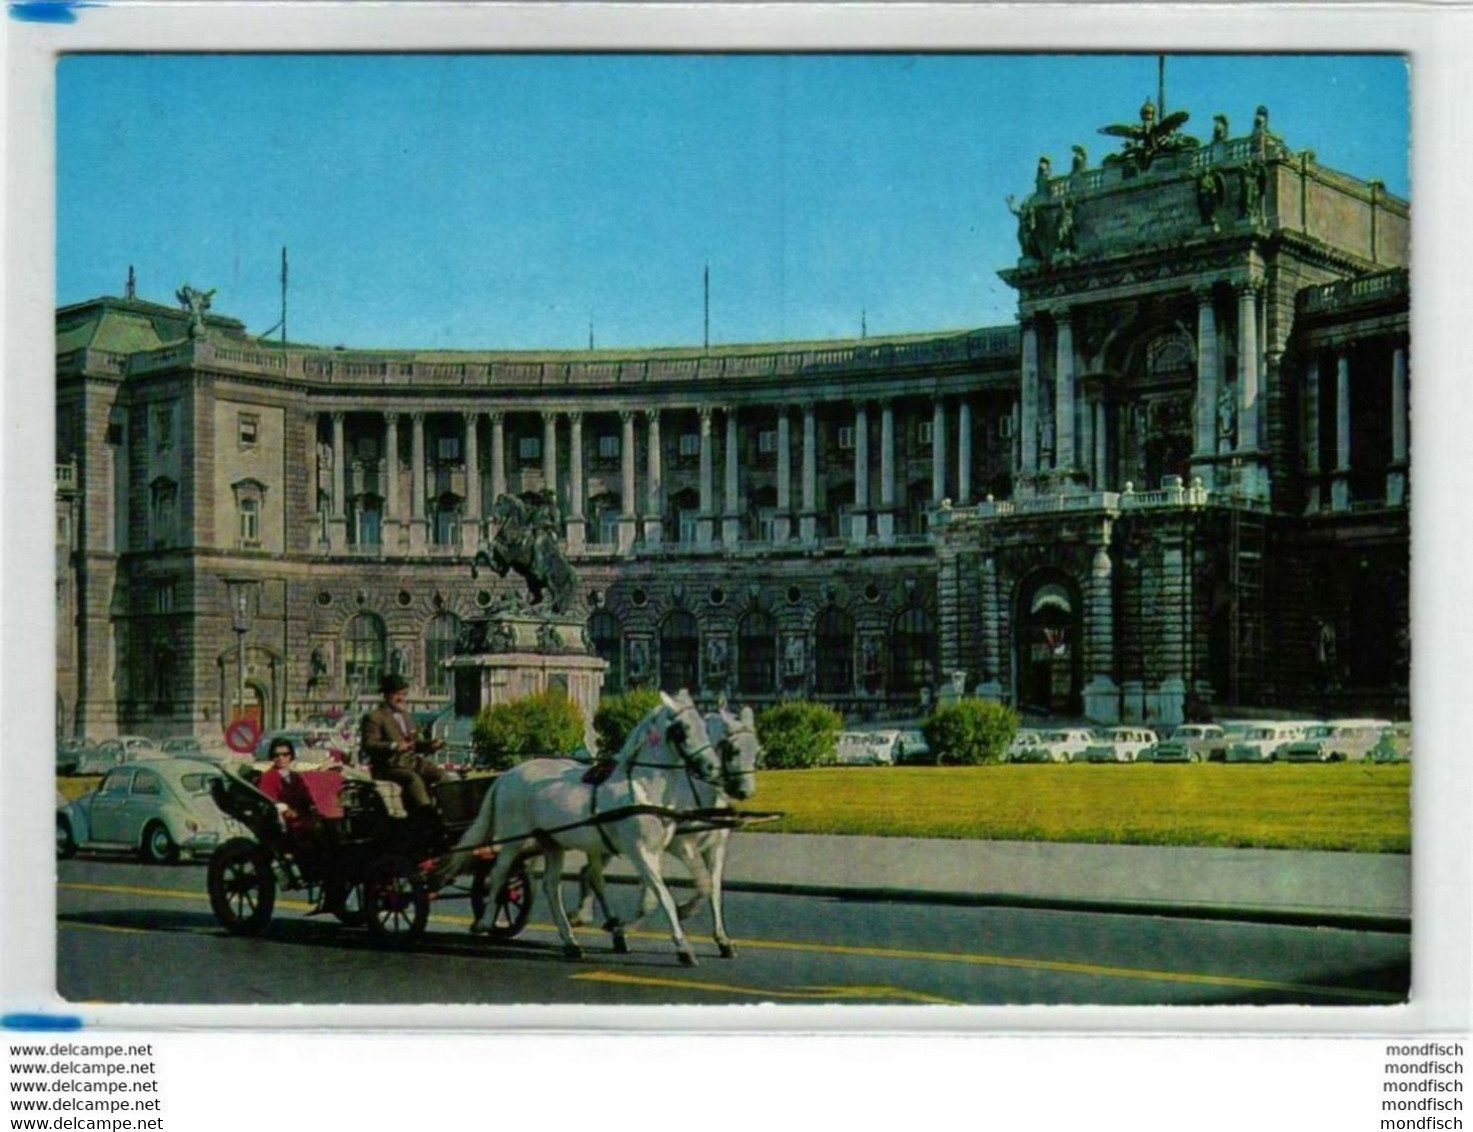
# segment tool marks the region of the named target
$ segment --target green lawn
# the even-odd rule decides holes
[[[962,838],[1405,852],[1410,850],[1409,765],[1347,763],[1299,765],[1011,765],[972,767],[845,767],[759,773],[757,794],[743,808],[784,811],[785,819],[751,827],[763,831]]]

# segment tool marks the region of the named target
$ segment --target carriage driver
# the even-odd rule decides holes
[[[361,753],[375,779],[388,780],[400,785],[406,813],[410,818],[431,823],[437,822],[440,816],[429,789],[445,778],[443,770],[422,756],[440,750],[443,740],[424,740],[416,737],[407,708],[408,686],[406,680],[396,673],[389,673],[381,682],[382,704],[364,717],[361,726]]]

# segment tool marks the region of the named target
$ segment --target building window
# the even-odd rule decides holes
[[[696,433],[686,433],[679,436],[679,456],[684,457],[698,457],[701,449],[700,435]]]
[[[149,589],[150,604],[150,612],[154,614],[169,614],[175,611],[177,582],[173,579],[151,581]]]
[[[435,545],[446,547],[458,546],[460,541],[461,498],[448,492],[438,499],[434,515],[433,540]]]
[[[365,548],[376,548],[382,545],[382,500],[373,494],[354,497],[353,502],[350,529],[354,545]]]
[[[841,450],[852,450],[855,446],[855,429],[851,426],[841,426],[838,430],[838,445]]]
[[[161,476],[153,482],[150,488],[150,540],[154,549],[173,545],[176,536],[178,489],[176,482]]]
[[[592,614],[589,621],[589,635],[595,654],[609,665],[603,686],[605,693],[616,693],[624,690],[622,632],[618,619],[607,610],[599,609]],[[616,752],[599,752],[605,756],[610,756]]]
[[[171,713],[176,693],[176,673],[175,652],[169,644],[157,642],[151,651],[151,663],[150,670],[145,676],[145,683],[149,688],[154,711],[158,713]]]
[[[616,435],[602,435],[598,437],[597,446],[598,456],[602,459],[614,459],[620,456],[620,437]]]
[[[1000,438],[1005,439],[1010,439],[1013,435],[1013,421],[1011,416],[997,417],[997,433]]]
[[[460,620],[454,613],[442,612],[432,617],[427,627],[424,640],[424,651],[426,668],[424,681],[427,691],[433,695],[449,695],[452,684],[452,671],[444,665],[454,654],[460,628]]]
[[[355,694],[376,691],[385,672],[386,633],[382,620],[374,613],[365,612],[355,615],[348,625],[344,637],[344,682]]]
[[[244,498],[239,501],[239,530],[241,544],[245,546],[259,545],[260,533],[259,500],[252,498]]]
[[[521,437],[518,442],[518,451],[519,459],[524,462],[534,462],[541,459],[542,452],[541,438],[536,437]]]
[[[360,437],[353,446],[353,453],[356,460],[367,463],[371,463],[379,458],[379,442],[377,438],[371,437]]]
[[[683,544],[693,544],[697,541],[698,519],[699,513],[696,508],[680,509],[678,516],[679,542]]]
[[[933,442],[933,422],[920,422],[917,427],[917,436],[919,445],[924,446],[930,446]]]
[[[261,541],[263,502],[267,487],[258,480],[247,478],[231,485],[236,500],[238,541],[240,546],[249,548],[260,547]]]
[[[776,665],[778,652],[776,624],[771,615],[755,609],[743,618],[738,628],[737,645],[737,689],[742,694],[764,695],[773,693],[776,687]]]
[[[240,448],[252,448],[258,444],[259,436],[260,418],[258,413],[240,412],[238,416],[238,440]]]
[[[155,408],[152,415],[152,424],[154,447],[156,451],[161,453],[169,451],[173,446],[174,440],[173,431],[173,408],[172,404],[160,406]]]
[[[673,691],[698,689],[699,676],[699,631],[695,618],[686,611],[676,610],[666,617],[660,628],[659,647],[659,687]]]
[[[919,608],[911,607],[901,612],[895,619],[892,630],[890,687],[894,692],[914,693],[934,685],[934,663],[932,657],[932,645],[935,639],[934,625],[929,613]]]
[[[776,508],[763,508],[758,510],[757,521],[757,537],[759,541],[771,543],[775,541],[777,512]]]
[[[853,669],[854,633],[852,620],[846,612],[830,606],[819,615],[814,629],[815,686],[818,693],[847,694],[853,691]]]
[[[758,433],[758,448],[759,454],[775,454],[778,449],[778,434],[776,430],[765,430]]]
[[[452,462],[460,460],[460,440],[455,437],[440,437],[437,443],[437,452],[439,460],[445,462]]]

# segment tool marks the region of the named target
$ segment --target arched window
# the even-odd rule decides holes
[[[815,687],[819,693],[846,694],[853,692],[854,680],[854,632],[852,618],[844,611],[830,606],[818,615],[814,631]]]
[[[432,617],[427,626],[424,639],[425,673],[424,683],[428,692],[435,695],[448,695],[452,686],[452,673],[444,664],[454,653],[460,627],[460,620],[454,613],[442,612]]]
[[[932,656],[932,645],[935,639],[934,624],[929,614],[921,608],[910,607],[897,614],[892,626],[890,687],[894,692],[912,693],[934,685],[934,662]]]
[[[608,663],[609,667],[605,676],[604,691],[611,693],[623,692],[624,688],[622,637],[621,626],[616,616],[605,609],[598,609],[590,616],[588,627],[589,636],[596,655]]]
[[[740,693],[759,695],[772,694],[776,688],[777,633],[774,619],[768,614],[759,610],[753,610],[744,616],[739,625],[737,643],[737,688]]]
[[[695,618],[688,612],[677,610],[667,616],[661,626],[659,641],[660,688],[672,693],[685,689],[695,692],[699,686],[699,631]]]
[[[344,636],[344,681],[347,687],[361,693],[376,691],[385,671],[386,649],[386,634],[383,620],[372,612],[363,612],[354,616],[347,626]]]

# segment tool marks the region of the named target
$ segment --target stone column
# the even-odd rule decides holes
[[[1304,391],[1304,451],[1305,472],[1308,483],[1307,512],[1318,512],[1322,506],[1322,491],[1320,457],[1321,440],[1320,433],[1320,386],[1319,355],[1311,356],[1306,369]]]
[[[1070,311],[1061,310],[1054,313],[1056,332],[1055,401],[1055,469],[1067,473],[1072,472],[1075,466],[1074,415],[1075,391],[1075,364]]]
[[[399,414],[390,412],[385,414],[385,498],[382,543],[386,554],[394,554],[402,550],[399,471],[398,424]]]
[[[423,553],[428,541],[428,523],[425,512],[425,500],[426,492],[425,477],[424,412],[413,412],[411,416],[411,472],[410,547],[411,553]]]
[[[869,477],[868,416],[866,404],[861,401],[856,405],[854,431],[854,507],[851,517],[849,536],[852,541],[861,543],[867,540],[869,532]]]
[[[1093,399],[1087,396],[1081,396],[1078,403],[1079,447],[1081,470],[1087,480],[1090,490],[1100,490],[1094,475],[1094,424],[1095,404]]]
[[[1039,464],[1037,425],[1039,373],[1037,331],[1035,322],[1025,321],[1022,331],[1021,394],[1021,427],[1022,477],[1032,477],[1037,473]]]
[[[1257,303],[1257,283],[1248,283],[1238,287],[1238,335],[1240,372],[1236,451],[1240,453],[1256,453],[1258,449],[1258,393],[1259,355]]]
[[[647,431],[647,499],[643,525],[643,537],[647,546],[660,546],[662,541],[662,459],[660,415],[660,409],[646,409]]]
[[[1113,612],[1113,568],[1107,541],[1097,545],[1092,563],[1085,629],[1089,648],[1085,660],[1090,677],[1083,692],[1085,715],[1089,720],[1099,723],[1117,723],[1120,717],[1119,687],[1113,679],[1114,657]]]
[[[618,553],[627,553],[632,547],[637,534],[636,472],[635,409],[620,410],[621,431],[620,444],[621,476],[621,507],[618,530]]]
[[[1218,372],[1219,362],[1218,335],[1213,291],[1210,286],[1196,289],[1197,309],[1197,365],[1195,454],[1193,460],[1193,474],[1201,476],[1204,484],[1210,487],[1214,484],[1215,465],[1211,458],[1216,454],[1218,433]]]
[[[702,406],[699,410],[699,431],[700,441],[699,464],[699,514],[697,524],[697,545],[707,549],[712,545],[714,533],[714,498],[712,434],[711,421],[713,410],[711,406]]]
[[[330,548],[334,551],[340,551],[347,546],[346,479],[347,457],[345,435],[345,413],[338,411],[331,414],[333,463],[332,468],[332,509],[329,521],[329,536]]]
[[[776,545],[785,543],[791,538],[791,421],[788,407],[780,405],[777,411],[776,513],[773,526],[773,538]]]
[[[1332,510],[1338,512],[1349,511],[1350,501],[1349,483],[1351,431],[1349,355],[1345,350],[1341,350],[1336,358],[1336,461],[1332,483]]]
[[[956,503],[963,506],[968,505],[971,500],[972,462],[972,408],[969,400],[964,396],[959,398],[958,411],[957,480]]]
[[[723,488],[722,541],[724,546],[733,547],[739,542],[741,521],[739,475],[739,445],[737,421],[737,410],[733,407],[728,407],[725,414],[725,470]]]
[[[466,502],[462,525],[462,552],[473,555],[481,543],[483,510],[478,428],[480,412],[468,411],[463,414],[465,427]]]
[[[560,519],[564,512],[564,502],[558,489],[557,428],[557,412],[545,411],[541,414],[543,425],[542,461],[543,489],[557,497],[557,511]]]
[[[1109,491],[1108,447],[1108,416],[1106,403],[1102,397],[1094,402],[1093,412],[1095,417],[1093,432],[1094,451],[1093,458],[1095,491]]]
[[[1392,363],[1391,412],[1391,464],[1387,474],[1386,498],[1387,504],[1396,508],[1406,503],[1407,473],[1409,446],[1407,347],[1400,342],[1394,349]]]
[[[946,410],[944,400],[938,396],[933,405],[932,440],[933,457],[932,464],[932,504],[938,506],[946,497],[946,461],[947,457],[946,438]]]
[[[998,574],[996,556],[988,552],[981,561],[982,609],[981,613],[982,647],[981,669],[975,695],[1000,702],[1005,694],[999,677],[1003,670],[1000,626],[1002,610],[999,598]]]
[[[891,542],[894,537],[895,482],[895,435],[893,402],[886,400],[881,404],[881,453],[880,508],[876,522],[876,533],[881,542]]]
[[[585,492],[583,450],[583,413],[575,410],[568,413],[569,427],[569,498],[566,523],[567,550],[572,553],[580,553],[584,548],[586,540]]]
[[[802,493],[800,520],[800,539],[808,544],[816,540],[816,406],[808,402],[802,406],[803,420]]]
[[[496,411],[490,414],[492,428],[491,445],[491,493],[493,502],[507,491],[507,483],[505,469],[505,444],[504,413]]]

